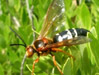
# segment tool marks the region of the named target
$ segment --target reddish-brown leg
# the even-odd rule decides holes
[[[52,48],[50,49],[54,52],[61,52],[69,56],[70,57],[72,57],[75,61],[75,58],[70,54],[65,51],[62,50],[58,48]]]
[[[35,65],[39,60],[39,56],[33,63],[32,74],[33,75],[34,71]]]
[[[62,71],[61,70],[57,64],[56,59],[55,61],[55,57],[56,56],[52,55],[54,65],[55,65],[61,74],[62,75],[63,75]]]

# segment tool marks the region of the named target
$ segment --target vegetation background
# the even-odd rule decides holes
[[[29,17],[28,11],[27,9],[29,5],[29,9],[32,10],[33,22],[37,32],[39,33],[41,29],[44,19],[44,17],[48,8],[48,7],[52,0],[0,0],[0,75],[19,75],[20,73],[20,68],[23,57],[25,53],[25,48],[21,46],[13,46],[15,47],[8,46],[12,43],[22,43],[22,41],[18,39],[12,31],[8,28],[11,27],[23,38],[25,42],[29,45],[33,42],[33,38],[32,21]],[[80,27],[85,28],[91,31],[91,34],[87,35],[93,40],[90,43],[77,46],[75,46],[68,48],[63,49],[66,50],[72,54],[76,59],[74,62],[71,58],[68,58],[68,56],[61,53],[57,53],[55,54],[58,64],[62,70],[64,74],[65,75],[99,75],[99,1],[97,0],[76,0],[79,1],[77,2],[82,1],[79,5],[77,5],[71,0],[64,0],[66,9],[66,15],[67,17],[66,22],[68,23],[68,27],[71,28],[76,27]],[[60,74],[57,69],[53,64],[52,59],[52,57],[48,55],[49,56],[43,57],[41,57],[39,63],[36,64],[35,69],[35,75],[60,75]],[[38,57],[35,55],[31,58],[27,58],[25,62],[24,69],[24,75],[30,75],[31,73],[32,65],[33,61]]]

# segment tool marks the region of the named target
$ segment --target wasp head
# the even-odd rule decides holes
[[[27,46],[26,49],[26,53],[27,57],[32,57],[35,51],[33,47],[31,46]]]

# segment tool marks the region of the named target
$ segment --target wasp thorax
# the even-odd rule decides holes
[[[43,41],[42,40],[38,40],[34,42],[34,44],[36,48],[37,49],[41,47],[44,47],[45,45]]]
[[[32,46],[28,46],[26,49],[26,53],[27,57],[33,57],[31,56],[35,53],[34,52],[33,50],[34,50]]]

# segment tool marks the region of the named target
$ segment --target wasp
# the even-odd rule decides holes
[[[57,64],[55,58],[55,57],[52,52],[60,52],[64,53],[73,58],[75,58],[72,55],[61,49],[60,48],[60,47],[67,46],[67,47],[70,46],[77,45],[85,43],[90,42],[90,40],[91,39],[87,38],[87,34],[89,31],[89,30],[82,28],[76,28],[68,29],[66,30],[65,28],[66,24],[65,9],[64,0],[53,0],[48,9],[46,17],[43,25],[39,36],[38,37],[33,43],[32,45],[27,46],[23,39],[10,27],[11,31],[13,31],[23,42],[23,44],[11,44],[11,46],[20,45],[25,47],[26,49],[26,57],[32,57],[34,53],[36,53],[38,57],[33,63],[32,74],[33,75],[34,71],[35,65],[39,60],[40,56],[42,56],[50,54],[52,56],[54,65],[56,66],[59,71],[61,75],[63,75],[63,73],[60,68]],[[22,73],[20,74],[22,75]]]

